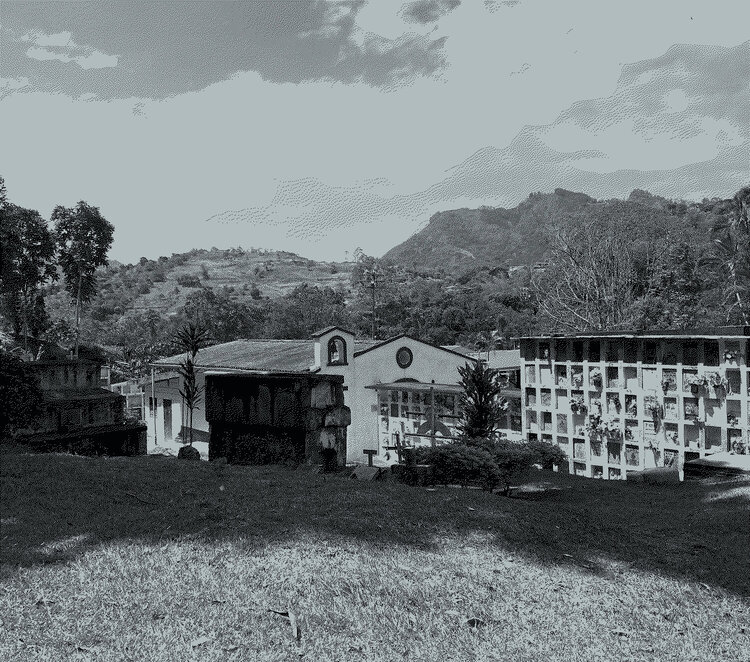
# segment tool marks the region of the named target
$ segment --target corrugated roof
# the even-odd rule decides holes
[[[576,339],[617,338],[700,338],[750,337],[750,326],[743,326],[735,325],[731,326],[699,327],[691,329],[675,330],[647,330],[643,331],[633,330],[611,331],[592,331],[568,334],[563,333],[555,334],[528,336],[520,336],[518,340]]]
[[[510,350],[493,350],[489,352],[488,367],[499,370],[520,369],[520,350],[516,349]],[[488,354],[482,351],[479,355],[480,358],[486,358]]]
[[[276,372],[303,372],[310,371],[314,363],[314,343],[310,340],[243,339],[204,348],[199,351],[196,358],[196,367],[204,369],[228,369]],[[184,352],[155,361],[153,365],[157,367],[173,367],[179,365],[184,358]],[[365,348],[371,345],[371,341],[355,341],[355,350]]]

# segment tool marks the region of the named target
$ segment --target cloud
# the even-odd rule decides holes
[[[21,41],[33,44],[26,51],[27,57],[41,62],[55,60],[65,63],[73,62],[85,70],[117,67],[118,57],[114,55],[109,55],[89,46],[80,46],[73,41],[71,33],[66,31],[50,34],[33,31],[21,37]]]
[[[429,24],[437,21],[443,16],[449,13],[461,4],[460,0],[416,0],[407,3],[403,6],[400,12],[405,21],[422,24]]]
[[[582,191],[597,197],[626,197],[635,187],[673,198],[697,199],[733,193],[747,182],[747,154],[750,149],[750,111],[746,103],[750,85],[742,77],[742,55],[749,43],[731,49],[688,45],[673,46],[664,56],[626,66],[611,96],[574,103],[549,124],[524,127],[506,147],[483,147],[449,170],[443,178],[417,191],[398,191],[385,179],[372,179],[342,188],[314,177],[281,182],[267,205],[218,213],[208,220],[210,224],[260,223],[284,231],[287,242],[306,255],[331,258],[331,239],[344,233],[367,238],[368,252],[380,254],[420,228],[435,211],[464,206],[514,206],[533,191],[549,191],[557,187]],[[715,84],[717,74],[733,81],[725,86]]]
[[[520,0],[484,0],[484,4],[487,10],[494,13],[499,10],[502,6],[509,7],[513,7],[521,4]]]
[[[36,89],[73,95],[93,93],[104,99],[136,97],[161,99],[198,90],[243,72],[257,72],[264,80],[279,84],[321,81],[350,84],[357,83],[390,89],[411,83],[418,78],[436,76],[447,66],[444,49],[446,39],[410,33],[401,28],[400,34],[384,36],[364,30],[356,23],[365,1],[277,0],[273,2],[188,2],[66,3],[10,3],[4,9],[4,25],[16,34],[28,34],[28,41],[10,40],[4,43],[3,66],[5,76],[27,76]],[[75,62],[79,67],[52,68],[48,61]],[[75,44],[71,32],[80,44],[96,43],[99,50]],[[456,0],[441,0],[442,5],[451,5]]]

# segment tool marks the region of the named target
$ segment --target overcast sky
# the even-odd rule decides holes
[[[568,188],[600,197],[626,197],[634,187],[688,200],[731,195],[750,180],[750,1],[692,0],[611,2],[568,0],[475,0],[210,2],[3,2],[0,8],[0,167],[11,201],[49,215],[56,204],[72,205],[82,199],[97,206],[116,228],[112,258],[127,262],[196,248],[252,246],[286,249],[317,259],[342,259],[358,246],[377,256],[422,227],[434,211],[482,205],[514,206],[532,192]]]

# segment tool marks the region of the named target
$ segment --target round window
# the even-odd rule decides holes
[[[406,347],[402,347],[397,351],[396,358],[399,367],[404,368],[408,368],[411,364],[413,360],[413,355],[410,349]]]

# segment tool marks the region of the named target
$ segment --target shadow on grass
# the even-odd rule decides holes
[[[475,534],[504,550],[547,564],[572,565],[597,575],[617,577],[612,567],[640,569],[722,588],[739,595],[750,596],[750,480],[690,482],[673,486],[600,481],[542,472],[535,479],[544,489],[521,492],[514,498],[455,488],[415,488],[389,482],[364,482],[281,467],[238,467],[155,457],[123,458],[88,458],[58,455],[28,455],[2,454],[0,557],[4,574],[24,566],[69,560],[102,543],[136,539],[148,543],[190,536],[212,541],[234,539],[250,549],[308,534],[329,540],[346,539],[379,546],[409,546],[433,550],[446,537],[466,538]]]

